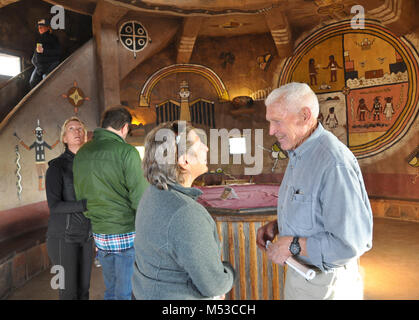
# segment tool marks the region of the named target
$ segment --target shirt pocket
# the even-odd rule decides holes
[[[313,228],[312,205],[312,196],[309,194],[300,194],[293,192],[289,201],[289,204],[287,212],[287,222],[296,230],[310,230]]]

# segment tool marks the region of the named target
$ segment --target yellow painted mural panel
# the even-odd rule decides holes
[[[296,82],[304,82],[311,86],[311,87],[316,93],[320,93],[334,91],[340,91],[345,85],[342,40],[342,36],[340,35],[326,40],[320,43],[314,47],[304,55],[293,73],[292,80]]]
[[[380,132],[369,132],[367,133],[353,133],[349,134],[349,145],[362,145],[378,138],[384,134]]]

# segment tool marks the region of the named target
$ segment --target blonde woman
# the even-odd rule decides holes
[[[65,147],[64,153],[49,162],[49,167],[46,173],[46,192],[50,215],[48,223],[47,240],[47,246],[48,254],[53,265],[58,265],[64,268],[65,281],[63,289],[59,289],[59,300],[89,300],[90,279],[94,245],[91,228],[90,220],[85,217],[83,213],[86,209],[86,200],[76,201],[73,183],[73,160],[75,155],[87,139],[87,130],[82,121],[76,117],[71,117],[64,122],[61,132],[61,141]]]

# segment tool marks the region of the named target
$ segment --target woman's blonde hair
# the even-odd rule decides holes
[[[145,147],[144,158],[142,162],[142,166],[145,177],[149,183],[155,186],[159,189],[163,190],[168,190],[167,183],[170,181],[182,184],[184,180],[182,167],[178,163],[179,157],[187,153],[195,142],[188,139],[189,133],[193,130],[198,130],[189,123],[184,121],[173,121],[160,124],[147,134],[145,141]]]
[[[87,138],[87,129],[85,125],[78,117],[74,116],[70,117],[71,118],[66,119],[61,128],[60,136],[60,140],[67,148],[67,144],[63,142],[64,134],[65,136],[66,126],[67,124],[72,121],[76,121],[80,123],[83,128],[86,140]]]

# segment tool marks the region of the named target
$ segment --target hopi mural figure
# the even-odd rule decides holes
[[[43,140],[43,136],[45,132],[40,126],[39,120],[37,120],[37,126],[34,131],[35,136],[36,140],[29,146],[18,136],[16,132],[14,132],[14,136],[19,139],[20,144],[27,150],[31,150],[35,147],[35,158],[36,168],[38,176],[38,190],[45,190],[45,179],[46,169],[45,147],[51,150],[59,143],[59,139],[51,146]]]
[[[310,85],[317,85],[317,76],[319,68],[319,67],[315,65],[315,59],[313,58],[312,57],[309,61],[309,68],[308,66],[309,71]]]
[[[357,111],[358,116],[358,120],[361,121],[365,121],[366,119],[366,113],[367,115],[370,111],[366,105],[365,103],[365,99],[361,98],[360,100],[359,98],[359,103]]]
[[[279,77],[278,86],[291,82],[304,82],[310,85],[319,98],[320,108],[319,121],[349,147],[358,158],[369,158],[386,150],[398,143],[411,128],[419,111],[419,81],[418,52],[406,37],[397,37],[387,28],[375,21],[365,19],[365,29],[352,29],[349,20],[337,22],[315,30],[296,47],[292,56],[285,61]]]
[[[336,108],[332,107],[330,108],[329,109],[329,113],[326,119],[325,124],[330,128],[335,128],[337,127],[339,123],[337,118],[334,112]]]
[[[380,115],[382,112],[382,106],[380,101],[380,97],[376,97],[374,98],[373,107],[373,121],[378,120],[380,120]]]
[[[343,69],[335,60],[335,59],[334,55],[330,55],[329,58],[329,62],[327,66],[322,69],[326,69],[330,68],[330,82],[336,82],[337,80],[337,69]]]
[[[394,113],[393,102],[392,104],[393,97],[386,97],[384,98],[386,102],[383,112],[384,116],[385,114],[386,120],[390,121]]]

